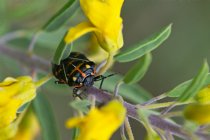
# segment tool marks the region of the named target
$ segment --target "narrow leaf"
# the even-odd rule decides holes
[[[72,49],[67,47],[71,47],[65,43],[64,39],[66,35],[67,34],[65,34],[62,39],[55,52],[53,59],[53,64],[55,64],[59,65],[62,58],[65,56],[67,57],[68,55],[69,53],[70,55],[71,50]],[[68,54],[64,53],[67,52]]]
[[[171,32],[171,28],[172,24],[169,25],[159,32],[150,37],[144,41],[137,44],[131,47],[129,47],[123,51],[114,56],[115,60],[119,61],[120,62],[127,62],[132,61],[139,58],[149,52],[155,49],[163,43],[169,36]]]
[[[25,111],[25,109],[27,109],[29,107],[30,103],[31,102],[27,103],[26,103],[20,107],[17,111],[17,113],[23,113],[21,112]]]
[[[187,88],[191,83],[192,82],[192,78],[191,80],[186,81],[180,84],[168,92],[167,91],[167,96],[170,97],[177,97],[181,96],[181,95]],[[203,87],[204,87],[210,84],[210,74],[208,74]]]
[[[142,78],[146,73],[151,63],[152,59],[152,55],[149,53],[145,54],[142,58],[139,59],[141,60],[138,60],[137,64],[134,65],[126,74],[124,78],[125,79],[123,79],[126,84],[132,84],[137,82],[141,80]]]
[[[178,99],[178,101],[184,102],[185,101],[189,99],[194,97],[199,91],[205,83],[209,70],[209,67],[207,62],[204,62],[204,63],[200,71],[197,76],[193,79],[191,83],[187,88],[181,95]]]
[[[143,88],[140,86],[136,84],[128,85],[129,84],[124,84],[120,86],[119,90],[119,94],[122,95],[122,96],[130,101],[134,102],[135,103],[142,103],[150,99],[151,98],[151,94]],[[116,85],[123,77],[119,75],[115,75],[111,77],[110,77],[105,80],[103,84],[102,89],[109,91],[114,91]],[[100,80],[99,82],[95,82],[95,85],[98,86],[100,85]],[[105,76],[110,74],[112,73],[106,73]]]
[[[72,140],[76,140],[77,136],[78,138],[79,132],[79,128],[73,128],[72,133]]]
[[[90,106],[90,101],[88,100],[75,100],[69,104],[71,105],[70,106],[77,110],[81,111],[85,113],[88,113],[89,109],[88,106]]]
[[[57,48],[53,58],[53,63],[59,65],[61,60],[66,48],[66,45],[63,39],[62,40]]]
[[[33,108],[41,126],[41,129],[43,140],[58,140],[60,139],[58,131],[56,124],[55,118],[50,105],[48,101],[44,95],[42,94],[37,94],[37,95],[36,99],[32,102]]]
[[[53,17],[44,25],[42,29],[49,32],[53,31],[57,29],[63,25],[75,12],[79,7],[79,0],[69,0]]]

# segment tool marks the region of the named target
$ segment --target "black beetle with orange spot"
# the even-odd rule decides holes
[[[94,62],[89,60],[88,59],[86,56],[78,52],[71,52],[69,56],[61,61],[59,65],[55,64],[53,64],[52,69],[53,74],[58,80],[59,81],[54,81],[58,84],[66,84],[70,86],[74,87],[73,94],[77,95],[76,91],[77,93],[78,88],[80,88],[84,86],[93,86],[95,80],[96,81],[102,80],[100,85],[100,89],[101,87],[104,79],[113,75],[113,74],[106,76],[106,77],[102,75],[96,76],[96,66]]]

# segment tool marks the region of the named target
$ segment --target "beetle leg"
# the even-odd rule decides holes
[[[101,81],[99,88],[100,90],[102,87],[102,85],[105,78],[105,76],[101,75],[99,75],[95,77],[94,80],[95,81]]]
[[[94,81],[98,81],[102,80],[105,76],[101,75],[99,75],[95,77],[94,80]]]
[[[80,89],[76,87],[74,88],[73,89],[73,98],[79,97],[82,101],[82,98],[80,94],[78,94],[78,89]]]
[[[100,81],[101,79],[101,82],[99,88],[100,89],[101,89],[103,84],[104,80],[105,79],[114,75],[116,74],[111,74],[107,76],[100,75],[95,77],[94,80],[95,81]]]
[[[115,75],[115,73],[111,74],[107,76],[99,75],[94,78],[94,81],[99,81],[107,78]]]

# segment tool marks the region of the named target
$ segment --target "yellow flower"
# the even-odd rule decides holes
[[[10,138],[14,137],[14,135],[15,135],[17,131],[17,127],[16,123],[12,123],[7,126],[3,128],[0,128],[0,139],[3,140],[8,140]]]
[[[186,119],[196,122],[196,123],[201,125],[204,124],[209,124],[210,122],[210,104],[200,104],[196,103],[194,104],[189,105],[185,108],[184,113],[184,117],[185,115]]]
[[[15,136],[9,140],[33,140],[35,138],[39,131],[39,125],[37,119],[34,114],[31,110],[29,110],[24,117],[22,121],[18,127],[18,130]]]
[[[109,140],[112,134],[120,127],[123,122],[125,118],[126,113],[126,109],[124,107],[119,101],[113,100],[106,105],[99,109],[95,108],[92,108],[88,114],[87,116],[82,117],[78,117],[72,118],[67,121],[66,126],[69,128],[75,127],[79,127],[80,131],[79,136],[78,134],[77,140]]]
[[[31,78],[32,77],[27,76],[23,76],[15,79],[10,77],[5,79],[4,81],[0,83],[0,129],[6,127],[13,122],[16,118],[16,113],[19,108],[26,103],[32,100],[36,95],[36,87]]]
[[[90,60],[95,62],[96,63],[100,63],[108,57],[108,56],[107,52],[102,49],[99,45],[97,41],[97,37],[96,39],[95,35],[92,35],[90,39],[90,41],[86,50],[87,50],[87,56],[89,60],[90,58]]]
[[[107,60],[105,65],[101,68],[98,74],[102,74],[112,65],[114,53],[115,55],[119,49],[123,46],[122,23],[122,19],[120,16],[121,9],[123,4],[124,0],[80,0],[80,5],[84,13],[90,21],[85,21],[79,24],[72,28],[70,28],[65,38],[65,41],[67,44],[72,42],[80,37],[85,34],[90,33],[88,32],[93,32],[97,39],[98,43],[108,54]]]
[[[210,85],[206,87],[201,90],[195,97],[196,101],[202,104],[209,104],[210,102]]]
[[[123,44],[122,29],[122,19],[120,16],[121,9],[123,4],[124,0],[80,0],[80,4],[83,11],[89,20],[81,23],[76,26],[77,27],[70,28],[68,33],[65,38],[65,43],[70,43],[81,36],[89,32],[94,32],[97,38],[99,43],[103,49],[109,53],[114,53],[121,48]]]

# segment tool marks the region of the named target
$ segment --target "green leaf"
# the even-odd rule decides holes
[[[79,132],[79,128],[73,128],[72,133],[72,140],[76,140],[77,136],[78,138]]]
[[[125,79],[123,79],[126,84],[132,84],[137,82],[141,80],[142,78],[146,73],[151,63],[152,59],[152,55],[149,53],[145,54],[142,58],[139,59],[141,60],[138,60],[137,64],[134,65],[126,74],[124,78]]]
[[[191,83],[181,95],[178,99],[178,101],[183,102],[192,98],[196,95],[203,86],[204,85],[209,71],[209,67],[207,62],[205,61],[200,71],[197,76],[193,79]]]
[[[44,95],[42,94],[37,94],[37,95],[36,99],[32,102],[33,108],[41,126],[41,129],[43,140],[58,140],[60,139],[58,131],[56,124],[55,118],[50,105],[48,101]]]
[[[17,113],[21,113],[26,109],[29,107],[30,103],[28,103],[30,102],[26,103],[20,107],[17,111]]]
[[[62,40],[56,50],[53,58],[53,63],[59,65],[63,55],[65,51],[67,45],[66,44],[63,39]]]
[[[88,100],[75,100],[69,104],[71,105],[70,106],[75,109],[81,111],[85,113],[88,113],[89,109],[88,106],[90,106],[90,101]]]
[[[41,48],[53,49],[54,52],[54,50],[58,45],[60,42],[61,38],[65,35],[66,31],[66,28],[62,28],[61,26],[61,28],[53,32],[41,32],[41,33],[37,39],[36,42],[37,45],[35,46],[37,47],[41,46]],[[29,40],[31,40],[31,36],[26,38]]]
[[[67,34],[65,34],[62,39],[60,43],[55,52],[53,59],[53,63],[59,65],[62,58],[65,53],[65,51],[66,51],[68,46],[65,42],[64,39],[66,35]]]
[[[151,94],[145,90],[145,89],[140,86],[136,84],[129,85],[125,84],[124,84],[120,86],[119,90],[119,94],[123,96],[125,98],[134,103],[142,103],[150,99],[151,98]],[[105,80],[103,84],[102,89],[112,92],[114,91],[116,85],[123,77],[119,75],[115,75],[106,79]],[[100,83],[100,81],[96,82],[95,81],[95,85],[99,87]],[[112,73],[106,73],[104,76],[111,74]]]
[[[163,43],[169,36],[171,32],[171,28],[172,24],[169,25],[159,32],[150,37],[144,41],[137,44],[131,47],[126,47],[128,48],[114,56],[115,60],[119,61],[120,62],[127,62],[132,61],[139,58],[149,52],[155,49]]]
[[[180,84],[165,94],[169,97],[177,97],[181,96],[181,95],[187,88],[191,83],[192,82],[192,78],[191,80],[186,81]]]
[[[75,12],[79,7],[79,0],[69,0],[53,17],[44,25],[42,29],[49,32],[53,31],[57,29],[63,25]]]
[[[191,80],[186,81],[180,84],[168,92],[167,91],[167,96],[170,97],[177,97],[181,96],[181,95],[188,87],[192,82],[192,78]],[[208,74],[203,87],[204,87],[210,84],[210,74]]]

